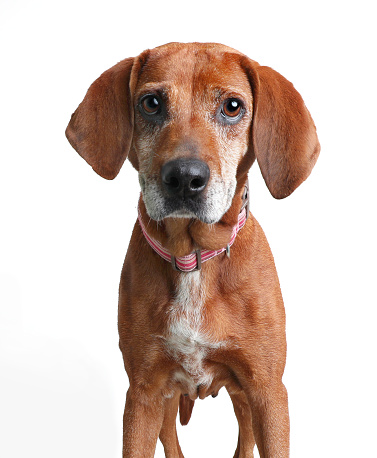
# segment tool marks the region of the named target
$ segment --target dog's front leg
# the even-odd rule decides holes
[[[164,418],[162,428],[159,436],[164,448],[166,458],[184,458],[179,444],[176,427],[176,419],[178,410],[179,401],[181,394],[178,390],[172,398],[166,398],[164,404]]]
[[[253,452],[255,445],[255,441],[253,431],[251,409],[244,392],[240,392],[234,393],[228,389],[228,392],[231,398],[239,426],[239,435],[237,448],[233,458],[253,458],[254,456]]]
[[[156,444],[162,425],[164,417],[164,411],[163,398],[161,394],[148,395],[130,387],[127,394],[123,425],[123,458],[153,458],[155,452]]]
[[[260,384],[254,380],[243,387],[251,408],[253,429],[259,453],[261,458],[289,458],[289,422],[287,393],[285,387],[281,381],[271,381],[267,384]]]

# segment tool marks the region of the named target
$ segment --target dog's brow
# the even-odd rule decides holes
[[[213,87],[212,91],[217,101],[218,100],[225,98],[223,97],[227,97],[231,98],[232,97],[237,98],[239,97],[245,99],[243,100],[248,100],[253,97],[252,96],[251,92],[247,95],[241,88],[233,87],[222,87],[217,86]]]
[[[138,89],[136,95],[139,96],[145,93],[152,91],[167,91],[172,88],[172,84],[168,82],[149,82],[144,84],[139,88]]]
[[[252,93],[245,93],[245,91],[239,87],[233,86],[220,86],[216,84],[211,87],[210,84],[207,89],[208,93],[212,93],[215,99],[219,100],[225,97],[240,97],[246,100],[250,100],[250,96],[252,98]],[[178,87],[170,82],[149,82],[144,84],[139,88],[137,89],[136,96],[138,97],[149,92],[171,92]]]

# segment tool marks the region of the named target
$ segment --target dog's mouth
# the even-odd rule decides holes
[[[200,198],[178,197],[173,197],[160,195],[146,190],[143,194],[144,203],[145,203],[148,214],[153,219],[159,221],[165,218],[179,218],[198,219],[203,222],[209,224],[216,222],[216,219],[210,214],[209,210],[208,200],[204,196]]]
[[[205,203],[205,198],[193,198],[182,196],[184,197],[165,197],[165,209],[166,217],[181,218],[192,218],[201,220],[203,222],[208,222],[208,218],[205,211],[206,204]]]

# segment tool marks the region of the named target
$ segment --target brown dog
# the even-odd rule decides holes
[[[141,193],[139,204],[139,220],[135,225],[121,276],[119,300],[119,323],[120,345],[130,384],[125,408],[123,457],[153,457],[158,436],[163,444],[167,457],[182,457],[176,431],[176,418],[179,406],[182,425],[188,422],[195,399],[217,394],[224,385],[232,400],[239,425],[239,438],[235,457],[252,457],[256,441],[261,458],[289,457],[289,422],[286,390],[282,382],[286,353],[284,306],[272,255],[262,229],[252,215],[247,215],[247,173],[256,158],[271,194],[279,199],[287,196],[309,176],[320,149],[313,121],[301,97],[290,82],[269,67],[261,66],[236,50],[217,44],[184,44],[172,43],[124,60],[102,74],[90,87],[83,101],[73,115],[66,132],[69,142],[100,176],[111,180],[117,175],[127,155],[139,174]]]

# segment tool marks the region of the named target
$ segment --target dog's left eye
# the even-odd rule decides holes
[[[232,98],[225,101],[222,108],[222,114],[227,118],[236,118],[240,115],[242,107],[242,105],[241,101],[235,98]]]

